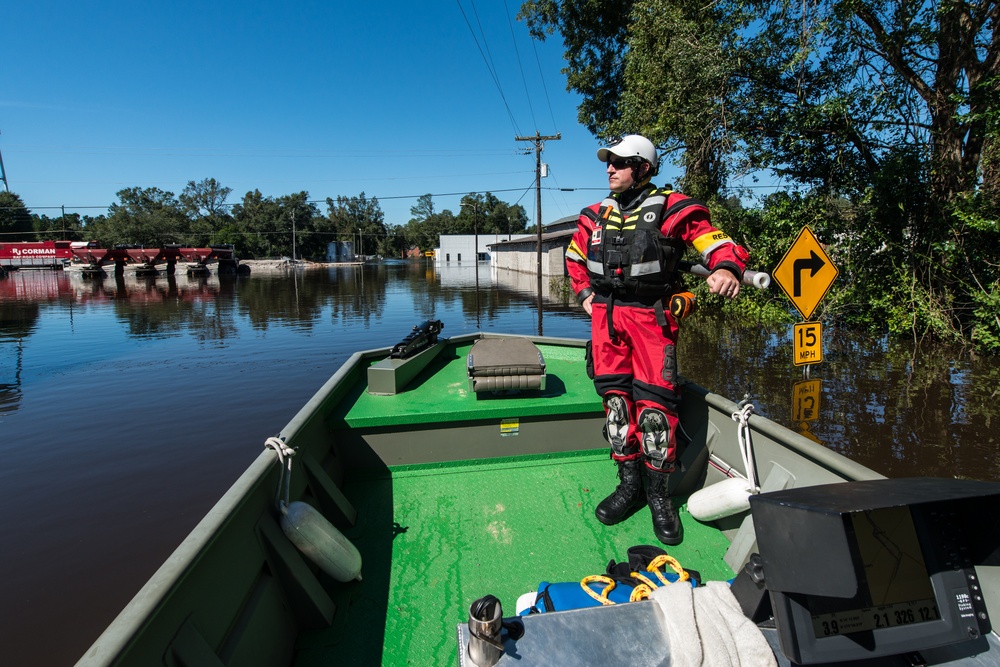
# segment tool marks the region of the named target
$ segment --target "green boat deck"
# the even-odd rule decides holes
[[[346,533],[363,557],[363,580],[341,587],[333,626],[300,634],[295,665],[458,665],[456,625],[467,620],[470,603],[487,594],[497,595],[504,606],[504,615],[514,615],[517,597],[536,588],[541,581],[577,581],[589,574],[601,574],[610,560],[625,560],[628,547],[639,544],[656,544],[647,507],[617,526],[605,527],[594,518],[594,508],[616,485],[615,469],[604,449],[563,454],[396,467],[386,473],[354,478],[345,483],[344,492],[360,513],[356,527]],[[704,580],[727,580],[734,575],[722,559],[729,542],[714,529],[699,524],[681,509],[686,536],[682,544],[667,550],[684,565],[700,571]]]
[[[404,391],[394,395],[371,395],[366,392],[364,383],[357,383],[353,393],[342,404],[350,407],[348,412],[339,411],[335,416],[354,428],[362,428],[425,424],[447,421],[486,419],[513,414],[529,417],[603,411],[602,404],[585,372],[582,348],[569,348],[552,345],[537,345],[545,360],[548,379],[545,390],[518,395],[498,397],[473,393],[468,386],[467,356],[472,347],[472,343],[444,350]]]

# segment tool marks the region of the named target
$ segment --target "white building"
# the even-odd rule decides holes
[[[489,245],[511,239],[510,235],[502,234],[481,234],[477,235],[441,235],[439,239],[440,247],[434,248],[434,262],[436,266],[454,266],[464,264],[471,264],[477,261],[490,261]]]

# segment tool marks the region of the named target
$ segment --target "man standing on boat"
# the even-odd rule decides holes
[[[666,305],[684,287],[677,266],[688,245],[698,250],[711,273],[707,279],[711,292],[733,299],[738,293],[749,253],[712,225],[706,204],[670,190],[658,189],[650,183],[660,165],[654,144],[641,135],[628,135],[615,145],[597,150],[597,158],[605,163],[611,194],[603,201],[582,210],[566,259],[571,285],[581,305],[592,318],[592,350],[595,386],[607,412],[604,433],[621,480],[615,491],[596,507],[596,518],[606,525],[616,524],[643,505],[642,469],[647,473],[646,496],[657,538],[667,545],[678,545],[684,536],[681,522],[668,494],[667,477],[674,468],[678,422],[676,385],[677,318]]]

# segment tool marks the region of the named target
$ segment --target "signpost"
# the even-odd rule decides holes
[[[782,259],[775,268],[773,277],[805,321],[793,325],[793,363],[797,366],[805,366],[804,377],[809,378],[808,365],[822,363],[822,324],[817,321],[809,321],[821,301],[825,296],[840,273],[808,226],[804,226]],[[791,420],[800,423],[802,434],[818,441],[809,431],[807,423],[818,418],[822,393],[821,379],[806,379],[793,385],[791,405]]]

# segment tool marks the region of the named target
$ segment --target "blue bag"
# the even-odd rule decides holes
[[[591,575],[578,582],[543,582],[539,585],[534,604],[519,613],[523,615],[624,603],[647,597],[650,590],[664,585],[664,581],[672,583],[684,577],[693,587],[697,587],[700,576],[698,572],[681,568],[679,563],[657,547],[641,545],[628,549],[629,563],[609,562],[604,575]],[[674,570],[661,571],[665,564]]]

